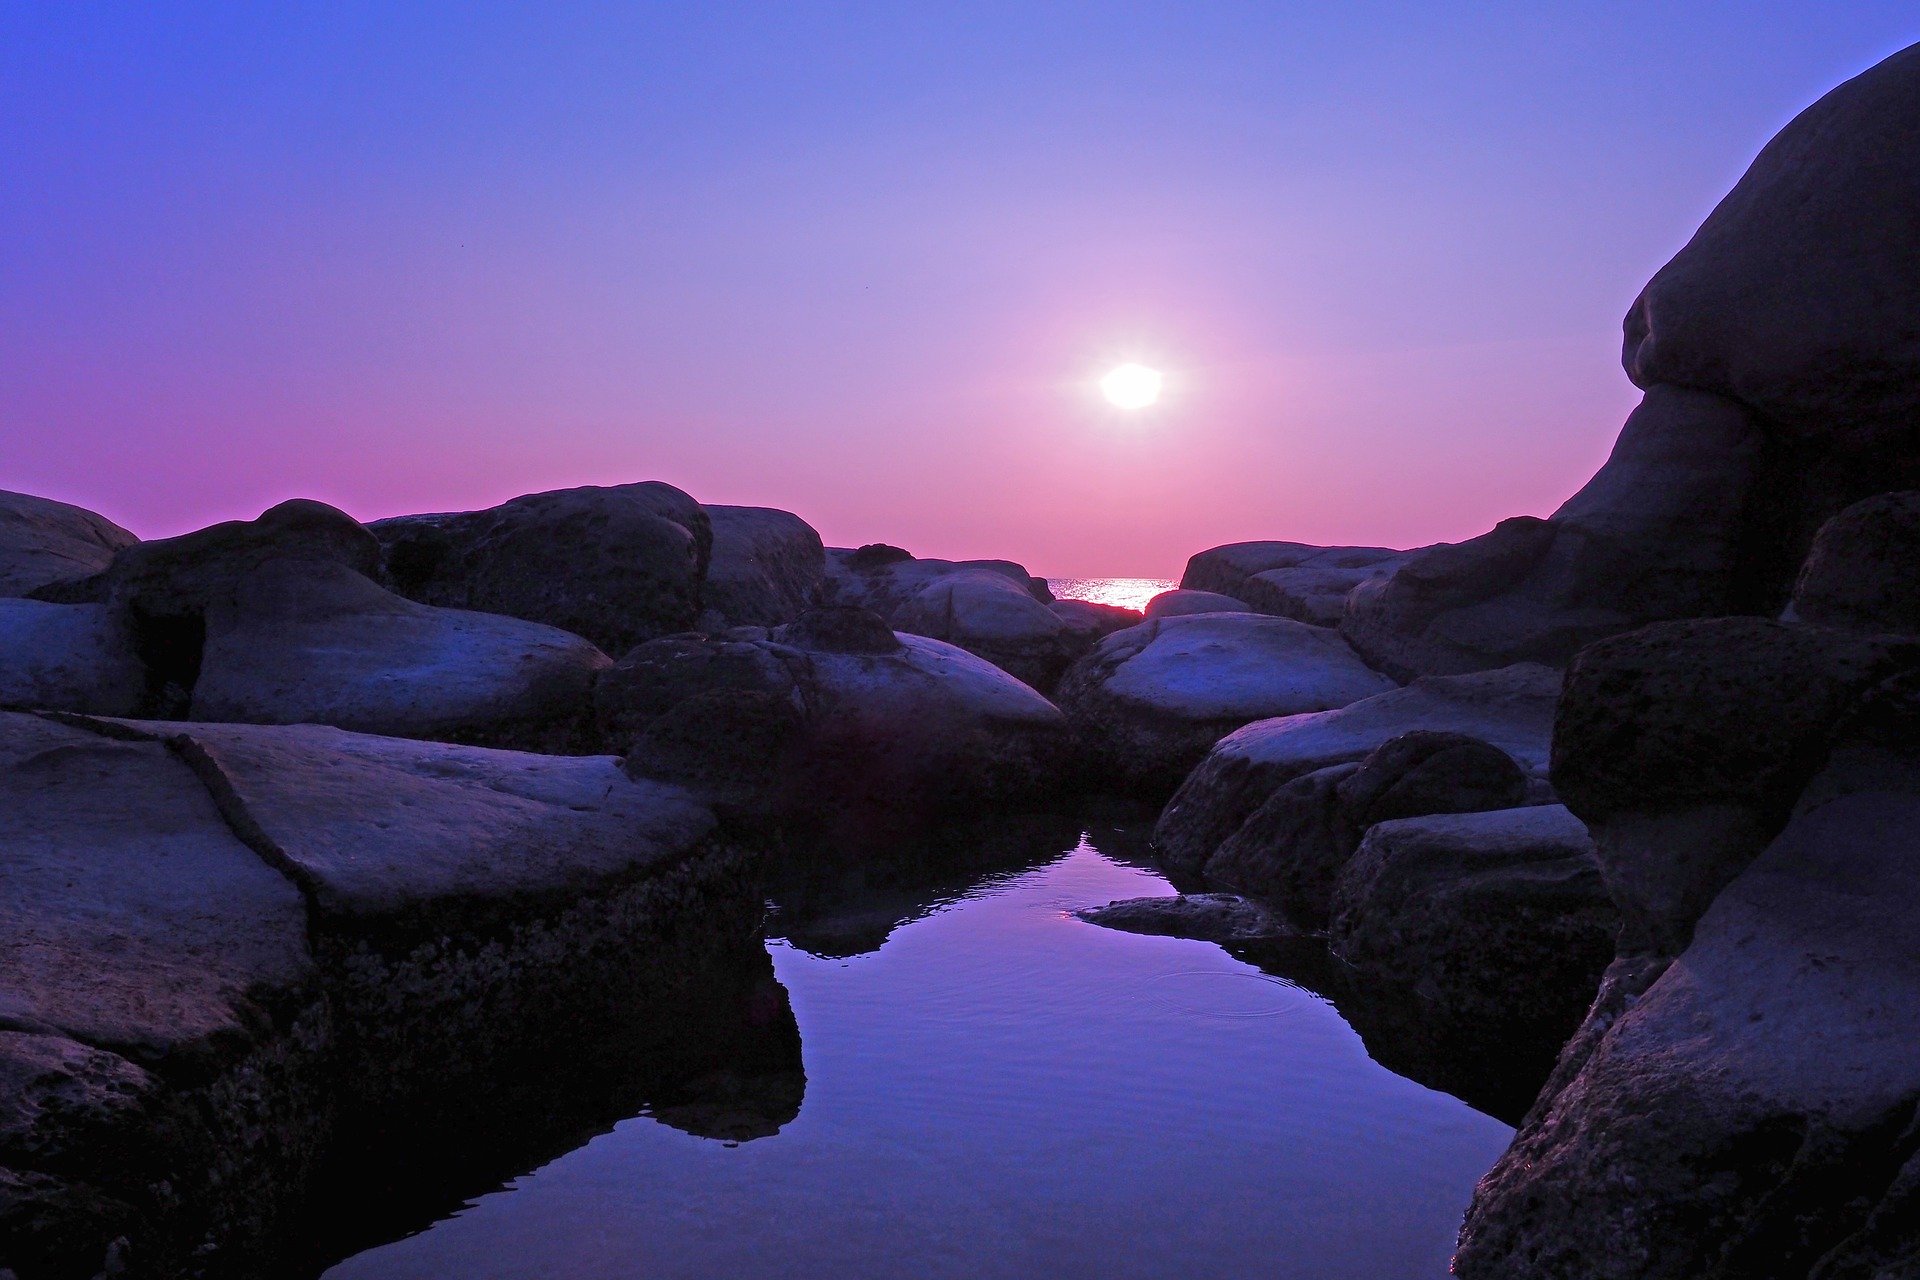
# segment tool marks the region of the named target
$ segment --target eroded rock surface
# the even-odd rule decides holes
[[[1866,631],[1920,635],[1920,491],[1881,494],[1850,506],[1821,527],[1797,581],[1787,616],[1796,620]]]
[[[701,600],[704,617],[710,613],[726,626],[776,626],[798,617],[808,606],[826,575],[826,554],[818,533],[798,516],[773,508],[703,505],[712,533],[712,551],[706,570]]]

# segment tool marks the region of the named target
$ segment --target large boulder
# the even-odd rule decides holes
[[[829,549],[827,576],[816,595],[818,604],[864,608],[880,616],[891,628],[944,641],[986,659],[1038,689],[1051,690],[1067,664],[1087,646],[1088,619],[1064,617],[1052,609],[1053,600],[1044,583],[1013,562],[990,560],[955,561],[916,558],[897,548],[874,544],[852,551]]]
[[[1722,397],[1687,389],[1656,386],[1630,416],[1606,465],[1547,520],[1519,516],[1468,542],[1436,546],[1415,554],[1392,575],[1364,582],[1350,595],[1341,630],[1358,649],[1380,668],[1400,675],[1461,673],[1527,661],[1563,665],[1586,643],[1660,619],[1761,610],[1770,598],[1752,578],[1748,562],[1765,513],[1752,509],[1764,462],[1765,434],[1747,409]]]
[[[1214,592],[1182,588],[1163,592],[1148,601],[1143,612],[1144,618],[1159,618],[1208,613],[1228,612],[1233,613],[1253,612],[1245,602],[1233,597]]]
[[[1066,640],[1070,649],[1077,655],[1086,651],[1107,635],[1145,620],[1142,611],[1080,599],[1058,599],[1048,606],[1067,626]]]
[[[1832,728],[1862,692],[1900,670],[1920,665],[1920,642],[1745,617],[1665,623],[1597,644],[1582,653],[1569,673],[1554,730],[1552,778],[1561,799],[1592,828],[1610,891],[1623,910],[1623,948],[1672,955],[1685,947],[1694,922],[1726,884],[1774,838],[1808,779],[1823,762]]]
[[[1464,1280],[1694,1280],[1699,1277],[1802,1276],[1855,1280],[1914,1275],[1920,1256],[1920,1157],[1915,1154],[1914,1114],[1920,1103],[1920,962],[1912,944],[1912,922],[1920,911],[1920,757],[1920,703],[1908,687],[1840,732],[1838,746],[1783,830],[1712,902],[1683,951],[1640,996],[1576,1040],[1512,1146],[1475,1191],[1454,1265]]]
[[[142,707],[147,695],[146,672],[135,651],[127,626],[105,606],[94,604],[59,604],[0,597],[0,706],[119,715],[136,714]]]
[[[549,751],[583,751],[591,745],[592,690],[597,673],[612,664],[597,648],[576,635],[511,617],[421,605],[392,593],[337,563],[282,560],[270,563],[234,583],[229,595],[208,607],[204,648],[191,694],[190,715],[195,720],[269,724],[313,723],[400,737]]]
[[[1070,624],[1026,587],[1001,573],[982,569],[960,569],[941,576],[894,609],[888,620],[895,629],[951,643],[988,661],[1040,690],[1052,690],[1075,653],[1071,640],[1077,634]]]
[[[836,813],[952,813],[977,805],[1035,800],[1060,784],[1068,761],[1068,732],[1062,713],[1028,686],[959,648],[924,637],[893,632],[876,614],[855,607],[815,609],[763,639],[737,640],[690,635],[667,638],[633,650],[603,677],[597,697],[599,718],[633,774],[678,782],[749,820],[803,825],[835,818]]]
[[[1163,863],[1180,872],[1199,872],[1225,840],[1274,794],[1292,780],[1331,766],[1359,761],[1390,739],[1417,729],[1452,731],[1483,741],[1512,757],[1531,777],[1545,775],[1562,676],[1542,665],[1524,664],[1500,670],[1449,677],[1431,677],[1333,711],[1257,721],[1220,740],[1182,784],[1159,818],[1153,841]]]
[[[1920,491],[1881,494],[1855,504],[1829,519],[1820,529],[1798,578],[1787,616],[1797,620],[1867,631],[1920,634]]]
[[[1110,635],[1075,663],[1061,683],[1058,698],[1103,776],[1131,789],[1167,794],[1221,737],[1255,720],[1342,707],[1394,688],[1394,682],[1367,668],[1334,631],[1264,615],[1212,613],[1150,620]]]
[[[1370,661],[1396,672],[1465,670],[1521,659],[1562,662],[1587,641],[1654,621],[1732,613],[1775,614],[1783,607],[1816,529],[1845,506],[1882,491],[1920,488],[1920,149],[1920,46],[1902,51],[1823,97],[1780,132],[1677,256],[1650,280],[1624,321],[1623,364],[1646,393],[1602,473],[1548,522],[1509,522],[1479,540],[1417,558],[1389,582],[1367,584],[1351,598],[1345,630]]]
[[[1617,913],[1605,890],[1587,831],[1563,806],[1549,805],[1399,819],[1374,824],[1340,871],[1331,895],[1329,941],[1336,955],[1372,980],[1411,995],[1440,1027],[1434,1038],[1453,1042],[1476,1041],[1489,1053],[1527,1056],[1532,1078],[1543,1079],[1560,1047],[1578,1027],[1614,954]]]
[[[419,603],[507,615],[585,636],[608,653],[621,653],[652,638],[694,627],[701,609],[701,589],[714,544],[709,516],[689,495],[663,482],[646,482],[605,487],[591,486],[525,495],[495,507],[473,512],[395,517],[368,525],[384,552],[386,570],[394,589]]]
[[[133,534],[96,514],[79,507],[31,495],[0,491],[0,597],[23,596],[50,585],[86,579],[103,571],[119,550],[139,541]]]
[[[1347,595],[1360,583],[1392,574],[1413,553],[1378,547],[1326,547],[1279,541],[1227,544],[1191,556],[1180,583],[1181,589],[1217,592],[1242,601],[1253,610],[1323,626],[1339,625]]]
[[[1794,454],[1817,472],[1792,479],[1781,496],[1810,497],[1911,487],[1920,415],[1920,156],[1920,45],[1894,55],[1831,91],[1795,118],[1768,145],[1681,251],[1643,289],[1624,322],[1623,364],[1637,385],[1679,384],[1718,393],[1750,407],[1786,440],[1813,447]],[[1834,505],[1814,517],[1806,507],[1774,513],[1809,536]]]
[[[341,510],[313,500],[293,499],[275,505],[253,521],[226,521],[184,535],[139,543],[117,554],[106,574],[105,587],[110,604],[129,613],[137,624],[162,624],[200,618],[212,603],[231,595],[234,584],[270,561],[290,559],[334,563],[366,576],[380,575],[380,545],[367,529]]]
[[[1525,772],[1505,751],[1478,739],[1452,731],[1417,729],[1388,740],[1358,763],[1337,764],[1297,778],[1279,789],[1218,847],[1203,869],[1208,879],[1275,900],[1294,919],[1313,926],[1325,922],[1331,910],[1334,884],[1370,827],[1396,819],[1508,809],[1525,802],[1529,790]]]
[[[819,534],[800,517],[777,509],[704,504],[703,508],[712,530],[712,548],[702,592],[703,616],[710,615],[725,625],[776,626],[798,617],[808,606],[826,574],[826,555]]]

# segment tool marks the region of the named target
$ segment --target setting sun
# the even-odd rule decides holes
[[[1119,408],[1131,411],[1147,407],[1159,400],[1165,376],[1159,371],[1136,363],[1126,363],[1113,368],[1100,381],[1100,389],[1107,401]]]

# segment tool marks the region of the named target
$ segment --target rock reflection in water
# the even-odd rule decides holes
[[[311,1200],[312,1221],[285,1274],[316,1274],[324,1265],[382,1241],[410,1235],[639,1113],[698,1137],[733,1145],[775,1135],[799,1113],[806,1085],[799,1032],[790,1000],[758,938],[749,937],[691,978],[675,998],[623,1026],[582,1028],[578,1037],[503,1067],[500,1073],[437,1104],[429,1115],[353,1126],[352,1119]]]

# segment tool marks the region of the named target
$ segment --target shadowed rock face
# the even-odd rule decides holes
[[[1187,589],[1177,589],[1161,593],[1150,600],[1144,608],[1144,617],[1149,619],[1219,612],[1239,613],[1253,612],[1245,602],[1233,597],[1216,592]]]
[[[1229,837],[1276,792],[1291,781],[1330,766],[1359,761],[1391,738],[1419,729],[1458,732],[1498,747],[1535,778],[1545,772],[1561,674],[1545,666],[1525,664],[1506,669],[1451,677],[1431,677],[1333,711],[1257,721],[1220,740],[1181,785],[1155,825],[1154,843],[1163,864],[1184,875],[1198,872]]]
[[[775,626],[790,621],[804,612],[826,574],[826,555],[819,534],[797,515],[769,508],[709,505],[702,506],[712,529],[712,554],[707,566],[702,595],[703,616],[709,611],[727,625]]]
[[[24,596],[52,585],[88,579],[106,569],[116,552],[139,541],[133,534],[96,514],[82,508],[31,495],[0,491],[0,597]]]
[[[1920,488],[1920,130],[1920,48],[1905,50],[1828,94],[1779,133],[1683,250],[1648,283],[1624,322],[1623,365],[1645,394],[1602,472],[1548,521],[1508,521],[1483,538],[1418,555],[1392,578],[1356,590],[1343,628],[1360,652],[1392,674],[1473,670],[1523,659],[1563,663],[1586,642],[1655,621],[1694,616],[1779,612],[1818,526],[1853,502],[1885,490]]]
[[[1299,777],[1279,789],[1227,839],[1204,865],[1206,878],[1274,900],[1292,919],[1318,928],[1330,914],[1335,882],[1371,826],[1391,819],[1509,809],[1526,802],[1527,778],[1515,760],[1495,746],[1464,734],[1435,730],[1414,730],[1386,741],[1357,764],[1339,764]]]
[[[386,571],[396,590],[419,603],[503,614],[582,635],[608,653],[618,654],[658,636],[693,628],[700,612],[701,588],[714,542],[708,516],[691,497],[668,484],[645,482],[611,487],[584,487],[529,495],[477,512],[395,517],[367,525],[384,551]]]
[[[1803,787],[1825,758],[1833,725],[1866,689],[1920,661],[1920,642],[1744,618],[1666,623],[1603,642],[1583,652],[1569,674],[1554,731],[1553,782],[1562,799],[1593,830],[1609,889],[1624,914],[1623,948],[1675,954],[1686,945],[1693,923],[1711,900],[1777,833]]]
[[[48,604],[37,600],[0,598],[0,705],[120,716],[139,712],[147,692],[146,671],[135,650],[129,627],[103,604]]]
[[[1463,1230],[1455,1268],[1470,1280],[1565,1278],[1634,1280],[1791,1275],[1867,1280],[1911,1274],[1920,1257],[1920,1167],[1914,1118],[1920,1103],[1920,962],[1912,945],[1912,922],[1920,908],[1920,755],[1920,698],[1909,675],[1880,688],[1842,727],[1829,760],[1772,844],[1732,880],[1699,920],[1688,946],[1629,1002],[1601,999],[1510,1149],[1479,1186]]]
[[[1799,576],[1788,616],[1798,620],[1859,630],[1920,635],[1920,492],[1885,493],[1855,504],[1823,524]]]
[[[636,776],[666,778],[691,788],[747,822],[828,826],[861,813],[948,813],[967,806],[1033,799],[1064,782],[1069,747],[1066,723],[1057,708],[1012,676],[958,648],[920,636],[897,634],[869,610],[839,607],[813,610],[761,640],[724,640],[692,635],[671,637],[634,649],[603,678],[596,695],[599,715]]]

